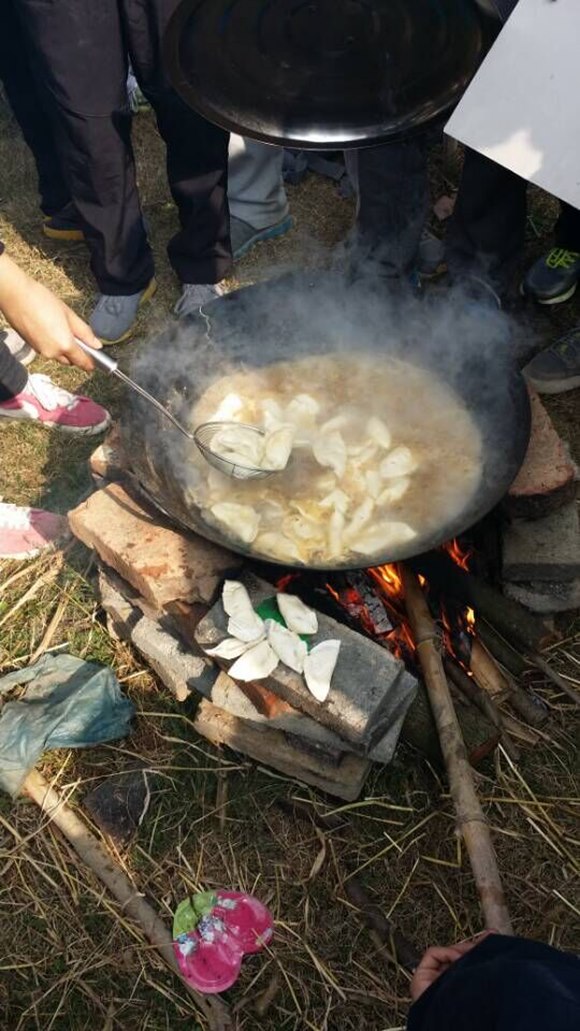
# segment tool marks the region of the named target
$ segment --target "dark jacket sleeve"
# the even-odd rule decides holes
[[[522,1031],[574,1031],[580,1027],[580,961],[575,955],[567,954],[540,943],[514,938],[492,935],[457,962],[428,989],[411,1008],[407,1025],[408,1031]]]

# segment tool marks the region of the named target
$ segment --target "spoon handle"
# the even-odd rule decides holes
[[[137,393],[152,405],[184,435],[190,440],[194,440],[194,435],[188,431],[162,403],[136,382],[119,369],[118,363],[105,352],[91,347],[79,339],[75,338],[78,345],[95,363],[109,373],[114,375],[133,391]]]

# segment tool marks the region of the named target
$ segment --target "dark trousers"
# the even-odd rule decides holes
[[[395,141],[384,145],[345,152],[347,169],[357,191],[358,201],[356,224],[356,244],[362,258],[370,258],[384,276],[397,276],[412,270],[428,215],[429,195],[427,160],[429,139],[424,135],[400,142]]]
[[[15,0],[3,0],[0,4],[0,77],[6,96],[26,142],[32,152],[37,168],[42,211],[49,216],[61,210],[70,200],[54,141],[54,133],[35,80],[32,65],[28,59],[24,33],[15,6]]]
[[[498,164],[470,149],[466,149],[463,172],[447,240],[447,260],[452,273],[458,276],[473,274],[489,280],[501,293],[508,287],[524,244],[527,212],[527,192],[528,182]],[[562,202],[555,233],[557,246],[580,252],[580,211]]]
[[[26,369],[21,363],[16,360],[3,342],[3,334],[0,329],[0,403],[9,400],[24,389],[28,379],[28,374]]]
[[[161,45],[164,28],[176,5],[176,0],[15,0],[33,52],[36,71],[49,97],[61,160],[73,202],[82,219],[91,256],[91,267],[101,292],[116,295],[136,293],[144,288],[153,275],[153,259],[146,237],[138,195],[131,139],[131,116],[126,95],[126,80],[129,55],[139,85],[155,111],[158,126],[167,148],[167,172],[171,191],[178,209],[181,228],[167,247],[170,261],[182,283],[215,283],[230,271],[231,255],[227,201],[227,161],[228,135],[190,110],[170,86],[162,66]]]

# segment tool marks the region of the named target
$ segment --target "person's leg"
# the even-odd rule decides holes
[[[36,0],[18,0],[19,13],[33,52],[37,74],[51,99],[51,111],[56,131],[56,141],[71,196],[82,219],[91,256],[91,267],[102,293],[117,298],[140,296],[152,279],[153,263],[144,228],[135,179],[135,169],[130,139],[131,119],[126,93],[127,55],[116,0],[61,0],[57,3],[41,3]]]
[[[292,226],[282,174],[284,153],[282,149],[231,134],[229,145],[228,180],[228,196],[230,215],[230,227],[233,257],[239,258],[258,242],[280,236],[287,232]]]
[[[23,391],[28,381],[28,374],[25,368],[12,354],[4,342],[0,340],[0,404],[7,401],[11,401],[14,397]]]
[[[168,20],[176,6],[176,0],[121,0],[126,37],[132,66],[141,90],[155,111],[159,129],[167,148],[167,170],[170,188],[178,209],[181,228],[168,245],[169,259],[182,284],[217,284],[230,272],[232,263],[227,200],[227,168],[228,134],[205,120],[186,105],[171,87],[165,73],[162,55],[163,34]]]
[[[26,41],[14,4],[14,0],[4,0],[0,6],[0,78],[8,101],[26,142],[33,155],[37,170],[41,209],[46,216],[50,216],[62,210],[69,203],[70,198],[54,143],[54,135],[35,80],[32,67],[27,58]]]
[[[376,263],[382,274],[388,277],[405,275],[413,269],[428,214],[427,140],[422,136],[402,142],[395,142],[345,153],[347,168],[358,196],[356,223],[356,248],[362,259],[368,258]]]
[[[527,208],[527,182],[499,165],[466,147],[463,172],[448,235],[446,253],[448,264],[453,277],[473,276],[486,280],[502,295],[508,287],[524,243]]]

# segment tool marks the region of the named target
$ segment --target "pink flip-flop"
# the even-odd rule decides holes
[[[238,892],[217,891],[201,893],[182,902],[174,913],[173,940],[174,951],[182,975],[197,990],[205,994],[214,994],[225,991],[233,985],[239,976],[243,955],[259,952],[271,940],[273,933],[273,918],[265,906],[254,897]]]

